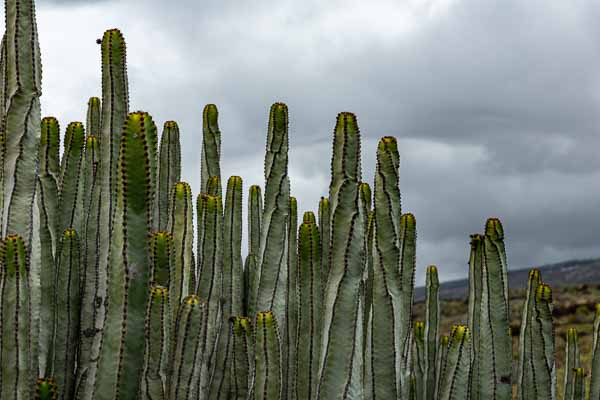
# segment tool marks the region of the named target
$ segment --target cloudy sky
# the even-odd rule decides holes
[[[220,114],[224,176],[242,175],[245,186],[263,182],[262,170],[268,109],[275,100],[288,103],[290,114],[290,173],[293,191],[301,210],[316,209],[319,196],[327,194],[332,132],[338,111],[356,112],[363,137],[363,179],[372,183],[376,143],[381,136],[394,135],[399,139],[402,210],[416,214],[418,231],[418,284],[422,284],[425,266],[436,263],[444,280],[466,277],[469,234],[481,231],[487,216],[500,216],[506,231],[509,268],[525,268],[569,259],[600,257],[600,156],[600,3],[596,1],[492,0],[288,1],[269,2],[124,0],[115,1],[37,0],[37,14],[43,66],[42,115],[56,115],[64,128],[69,121],[84,120],[87,98],[100,95],[100,48],[95,42],[107,28],[121,28],[127,42],[131,110],[149,111],[159,127],[169,118],[178,121],[182,135],[183,176],[197,194],[199,186],[202,107],[209,102],[217,104]]]

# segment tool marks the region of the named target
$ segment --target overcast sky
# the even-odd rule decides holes
[[[600,30],[600,1],[503,0],[305,1],[250,2],[179,0],[59,1],[37,0],[37,16],[43,67],[42,116],[55,115],[64,129],[71,120],[85,121],[87,98],[100,95],[100,47],[95,42],[107,28],[120,28],[126,38],[131,110],[149,111],[161,131],[164,120],[177,120],[182,134],[183,177],[199,192],[202,107],[209,102],[218,105],[222,140],[222,176],[242,175],[245,189],[254,183],[264,184],[263,163],[268,111],[274,101],[288,103],[290,126],[290,173],[292,194],[298,198],[300,210],[316,209],[319,197],[328,193],[332,132],[338,111],[356,112],[363,139],[363,179],[372,184],[376,143],[381,136],[394,135],[399,139],[402,211],[416,214],[418,235],[417,284],[422,284],[426,265],[437,264],[442,280],[466,277],[470,234],[481,231],[487,217],[498,216],[504,224],[510,268],[525,268],[570,259],[600,256]]]

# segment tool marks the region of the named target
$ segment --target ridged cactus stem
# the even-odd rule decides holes
[[[320,239],[317,225],[313,222],[303,222],[299,228],[298,255],[298,326],[295,347],[295,360],[296,365],[295,378],[295,399],[315,399],[317,394],[318,372],[317,364],[320,358],[321,348],[322,317],[321,312],[322,297],[321,280],[321,262]]]
[[[171,287],[171,284],[176,284],[176,281],[171,282],[171,275],[175,264],[174,260],[173,237],[170,232],[156,231],[150,235],[150,251],[151,273],[151,280],[152,284],[160,286],[171,289],[175,290],[175,287]],[[180,282],[178,286],[182,286]]]
[[[580,367],[573,370],[573,392],[570,398],[572,400],[585,400],[585,376],[583,368]]]
[[[566,337],[564,374],[563,399],[573,399],[575,388],[574,384],[575,380],[574,374],[576,369],[580,368],[581,364],[578,339],[578,334],[576,328],[568,328]]]
[[[548,399],[552,400],[556,399],[556,377],[555,354],[555,341],[552,314],[552,289],[547,285],[540,283],[537,287],[534,297],[534,302],[531,309],[531,315],[529,319],[530,329],[530,345],[531,349],[527,350],[531,357],[530,361],[529,374],[532,376],[523,384],[531,386],[521,392],[529,399],[542,400]]]
[[[60,178],[59,163],[60,134],[58,121],[53,117],[46,117],[41,121],[40,158],[40,167],[37,194],[38,208],[40,212],[39,240],[43,244],[40,248],[41,265],[40,274],[41,299],[40,306],[40,328],[39,345],[40,349],[39,358],[40,371],[46,375],[50,372],[46,368],[51,356],[54,313],[55,261],[55,255],[60,239],[58,228],[58,183]]]
[[[195,292],[196,281],[195,276],[195,267],[193,264],[193,219],[192,198],[191,189],[188,183],[184,182],[179,182],[172,186],[169,205],[167,230],[171,235],[173,239],[174,264],[171,273],[171,278],[174,282],[170,287],[170,295],[173,306],[174,304],[173,316],[177,316],[177,307],[188,294]]]
[[[85,157],[83,179],[83,186],[85,189],[83,199],[83,205],[84,215],[89,211],[93,179],[101,156],[98,141],[100,136],[101,120],[101,110],[100,99],[97,97],[91,97],[88,101],[88,105],[86,123],[86,128],[87,132]]]
[[[473,374],[470,381],[471,389],[471,395],[473,400],[479,400],[479,383],[480,377],[479,372],[479,359],[478,355],[480,351],[480,340],[479,339],[481,327],[481,304],[482,284],[483,254],[483,235],[477,234],[472,234],[470,238],[469,275],[468,318],[468,325],[472,334],[472,340],[474,353],[472,370]]]
[[[124,126],[120,148],[119,167],[120,176],[113,232],[111,236],[111,247],[108,277],[108,302],[93,399],[133,398],[139,393],[143,364],[138,361],[144,350],[145,318],[149,293],[150,268],[149,261],[149,237],[151,229],[152,205],[152,194],[154,193],[153,166],[157,150],[157,138],[156,127],[150,116],[144,112],[139,111],[129,114]]]
[[[168,369],[170,340],[170,309],[167,288],[159,285],[153,285],[150,290],[150,294],[146,319],[145,349],[144,356],[144,368],[142,376],[141,389],[141,399],[166,400],[166,388],[167,378],[169,373]]]
[[[364,298],[360,297],[363,272],[365,265],[365,231],[362,205],[360,199],[358,188],[361,177],[360,135],[355,115],[347,112],[338,115],[334,132],[332,164],[332,175],[329,196],[331,204],[330,220],[331,240],[329,257],[330,267],[323,300],[323,328],[322,351],[319,367],[318,399],[340,399],[350,396],[362,396],[362,375],[360,366],[362,362],[362,333]]]
[[[208,104],[204,107],[203,114],[203,134],[201,160],[201,193],[208,193],[208,181],[210,177],[215,176],[220,177],[221,135],[218,124],[218,112],[217,107],[213,104]],[[212,195],[221,195],[221,191],[219,186],[218,191]]]
[[[441,375],[446,362],[449,340],[449,336],[443,334],[440,338],[436,356],[436,365],[435,384],[433,394],[434,392],[434,399],[438,399]],[[432,390],[428,389],[428,393]]]
[[[270,311],[266,311],[257,313],[256,318],[254,336],[254,343],[255,365],[252,392],[254,394],[248,397],[257,400],[269,399],[267,400],[278,400],[283,399],[282,386],[281,347],[281,343],[277,320],[275,314]]]
[[[168,216],[168,209],[170,192],[175,184],[180,181],[181,173],[181,160],[180,135],[178,126],[175,121],[165,121],[160,143],[159,158],[159,172],[156,203],[155,208],[158,211],[154,214],[158,218],[155,225],[159,230],[166,230],[169,219]]]
[[[323,287],[324,289],[329,271],[329,263],[330,241],[331,240],[330,233],[330,223],[331,219],[329,198],[322,196],[319,202],[318,220],[321,242],[321,254],[322,266],[321,279],[323,283]]]
[[[81,260],[79,239],[75,230],[67,229],[63,235],[61,246],[61,252],[58,258],[54,304],[55,316],[53,351],[52,375],[60,389],[60,399],[67,400],[73,398],[75,361],[76,361],[76,347],[72,344],[77,343],[79,333],[80,313],[80,264]]]
[[[594,326],[593,336],[592,359],[591,381],[590,386],[590,400],[600,400],[600,303],[596,304]]]
[[[34,369],[34,360],[31,353],[31,299],[28,258],[26,248],[22,238],[16,235],[9,235],[0,244],[0,276],[2,276],[0,314],[2,323],[0,329],[0,359],[2,360],[0,398],[12,400],[25,400],[30,398],[37,373],[37,364]]]
[[[511,374],[512,366],[512,339],[510,334],[509,321],[508,287],[506,254],[504,248],[504,235],[502,226],[498,218],[491,218],[487,220],[482,243],[481,296],[479,343],[476,343],[475,357],[477,357],[478,368],[473,371],[479,374],[478,383],[478,396],[473,400],[508,400],[512,398]]]
[[[469,328],[463,325],[458,325],[453,327],[448,346],[446,361],[443,366],[440,381],[438,397],[439,400],[460,400],[469,399],[469,385],[468,385],[470,373],[472,352],[471,345],[471,336]]]
[[[221,181],[219,176],[212,176],[208,179],[206,193],[213,196],[221,196]]]
[[[303,223],[310,223],[317,224],[315,214],[311,211],[305,211],[303,215]]]
[[[427,267],[426,278],[426,291],[425,332],[425,347],[424,351],[425,367],[424,398],[427,400],[435,400],[436,372],[436,365],[439,337],[440,310],[439,295],[439,280],[436,266],[431,265]]]
[[[2,230],[3,235],[20,235],[28,244],[32,231],[31,210],[34,199],[38,159],[37,155],[40,137],[40,114],[41,76],[42,72],[34,0],[6,0],[5,5],[5,29],[3,66],[5,70],[3,77],[3,112],[0,130],[3,140],[3,180],[2,195],[3,199]]]
[[[253,358],[252,337],[252,323],[251,319],[246,317],[234,316],[230,320],[233,342],[233,356],[231,366],[231,390],[233,400],[246,400],[247,398],[250,386],[250,379],[252,375]]]
[[[537,289],[541,282],[541,275],[539,269],[532,269],[529,273],[526,297],[523,308],[519,340],[519,359],[517,389],[517,398],[523,400],[527,400],[532,398],[532,392],[536,390],[534,377],[535,375],[531,369],[533,366],[532,361],[534,356],[533,352],[541,349],[534,349],[532,345],[532,327],[533,323],[532,319],[535,318],[534,311]]]
[[[425,340],[425,323],[421,321],[416,321],[414,325],[413,334],[413,347],[412,363],[414,379],[414,400],[421,400],[425,399],[426,389],[425,385],[426,381],[426,368],[427,360],[425,356],[425,349],[426,345]]]
[[[202,367],[207,361],[205,337],[207,326],[207,307],[205,302],[195,295],[189,295],[181,303],[177,317],[176,329],[172,332],[175,337],[175,344],[172,351],[170,368],[171,374],[168,386],[169,393],[168,400],[190,400],[199,398],[204,398],[202,393],[197,393]]]
[[[296,398],[296,390],[294,386],[296,374],[296,370],[298,366],[297,359],[300,355],[296,346],[297,335],[299,331],[299,309],[302,305],[302,299],[299,298],[299,273],[298,250],[298,211],[297,198],[289,196],[289,214],[287,224],[287,247],[286,251],[288,276],[286,289],[287,293],[285,320],[287,334],[283,342],[284,360],[287,364],[284,370],[285,376],[284,383],[285,395],[288,400],[292,400]]]
[[[65,149],[63,157],[61,161],[61,176],[59,184],[59,228],[61,232],[69,228],[81,231],[82,222],[82,201],[78,198],[79,194],[79,181],[85,146],[85,131],[82,122],[72,122],[67,126],[64,143]]]
[[[262,218],[263,200],[260,186],[256,185],[252,185],[249,190],[248,205],[248,253],[258,256],[260,249],[260,242]]]

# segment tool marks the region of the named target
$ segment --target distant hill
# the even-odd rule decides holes
[[[571,260],[539,267],[541,272],[543,281],[553,287],[568,286],[580,284],[593,284],[600,283],[600,259],[589,259],[587,260]],[[440,299],[449,300],[455,300],[466,299],[468,294],[468,279],[459,280],[442,283],[440,289]],[[509,270],[508,275],[510,289],[522,289],[526,287],[528,277],[529,269],[521,269],[517,270]],[[425,301],[425,287],[420,287],[415,289],[415,302]]]

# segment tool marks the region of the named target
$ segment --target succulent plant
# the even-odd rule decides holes
[[[241,177],[229,176],[223,193],[221,171],[221,135],[216,104],[204,106],[200,177],[201,187],[194,206],[191,186],[181,180],[180,132],[176,121],[165,121],[161,139],[150,115],[143,111],[129,112],[125,39],[118,29],[108,29],[100,40],[102,60],[102,98],[89,98],[86,122],[71,122],[66,126],[62,158],[59,122],[51,116],[40,118],[41,68],[33,0],[6,0],[7,25],[0,49],[0,212],[3,238],[0,242],[0,398],[5,399],[145,399],[327,400],[331,399],[502,400],[511,398],[512,369],[506,257],[503,228],[498,218],[488,218],[483,233],[470,236],[468,324],[455,326],[449,336],[441,333],[438,267],[427,266],[425,320],[413,323],[413,299],[416,264],[416,218],[401,211],[398,141],[389,135],[378,141],[373,188],[362,180],[361,139],[356,116],[348,111],[338,114],[334,129],[330,189],[319,201],[317,214],[306,210],[298,227],[298,201],[291,195],[288,171],[288,106],[275,102],[269,110],[263,186],[248,186],[248,254],[242,256],[242,209],[244,189]],[[519,363],[514,375],[519,400],[556,399],[555,341],[552,316],[552,291],[535,268],[530,273],[519,338]],[[576,330],[568,332],[564,399],[584,399],[586,378],[580,364]],[[600,400],[600,305],[596,311],[589,398]]]

